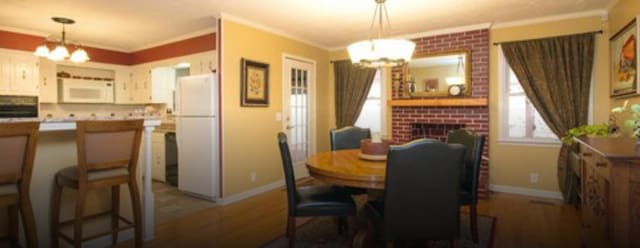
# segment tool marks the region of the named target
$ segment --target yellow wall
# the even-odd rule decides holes
[[[617,4],[610,10],[609,15],[609,37],[612,36],[630,22],[637,16],[640,15],[640,1],[636,0],[619,0]],[[623,104],[624,100],[629,99],[631,103],[640,103],[640,97],[635,96],[630,98],[615,99],[611,99],[611,106],[618,106]],[[607,52],[607,61],[610,61],[608,50]],[[620,118],[618,123],[621,124]]]
[[[490,50],[490,180],[492,185],[502,185],[550,191],[558,191],[557,174],[556,164],[559,147],[504,144],[498,141],[499,127],[499,119],[498,52],[499,47],[491,45]],[[500,42],[531,39],[571,34],[587,32],[603,29],[606,25],[599,17],[587,17],[583,18],[504,28],[495,28],[491,30],[491,43]],[[596,45],[593,80],[594,86],[594,123],[604,123],[608,118],[608,71],[607,67],[608,47],[608,40],[609,34],[605,33],[601,35],[596,35]],[[529,183],[529,173],[539,173],[539,180],[537,184]]]
[[[316,122],[317,128],[317,151],[329,150],[328,132],[329,128],[329,90],[328,78],[329,52],[323,49],[310,46],[299,42],[227,20],[222,19],[222,60],[223,111],[222,115],[223,127],[223,198],[228,197],[262,186],[282,180],[283,176],[282,164],[277,145],[276,134],[282,130],[282,123],[276,120],[276,113],[282,112],[282,57],[284,53],[310,59],[316,61],[316,118],[310,120]],[[241,58],[245,58],[270,64],[269,77],[269,98],[270,102],[268,108],[254,107],[240,107],[240,64]],[[256,182],[251,182],[250,177],[252,172],[256,172]]]

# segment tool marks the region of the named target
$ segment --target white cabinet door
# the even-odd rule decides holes
[[[43,57],[40,61],[39,71],[40,85],[40,93],[39,98],[40,102],[45,103],[58,103],[58,88],[56,72],[56,64],[53,62]]]
[[[165,150],[164,133],[153,133],[152,136],[152,179],[163,182],[167,181],[166,180],[166,171]]]
[[[151,103],[151,81],[150,70],[146,67],[144,68],[134,69],[134,73],[133,77],[134,81],[134,103],[140,104]]]
[[[5,94],[9,93],[10,89],[10,83],[12,80],[13,73],[12,66],[10,58],[10,56],[6,54],[0,54],[0,93],[4,93]]]
[[[131,81],[130,81],[132,77],[131,72],[127,69],[117,69],[115,72],[115,104],[129,104],[132,102],[131,93]]]
[[[37,57],[30,55],[15,55],[11,57],[11,63],[13,66],[13,72],[12,81],[10,81],[10,91],[17,94],[23,94],[38,95],[38,66]]]

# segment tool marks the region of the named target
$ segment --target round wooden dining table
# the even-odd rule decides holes
[[[330,184],[355,187],[369,189],[384,189],[385,185],[386,161],[366,160],[359,157],[360,149],[351,149],[349,150],[342,150],[317,153],[307,158],[306,165],[311,176],[315,178]]]

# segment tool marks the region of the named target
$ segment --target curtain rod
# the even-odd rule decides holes
[[[535,40],[551,38],[556,37],[568,36],[573,35],[590,34],[602,34],[603,32],[603,30],[599,30],[590,32],[573,34],[565,35],[555,36],[540,38],[525,40],[503,41],[505,42],[494,42],[493,44],[494,46],[499,45],[503,43],[513,42],[524,41]]]

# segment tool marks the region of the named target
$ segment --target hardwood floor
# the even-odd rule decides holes
[[[145,243],[145,247],[258,247],[277,238],[285,233],[286,221],[286,192],[281,188],[233,204],[202,210],[172,221],[156,226],[156,240]],[[497,217],[496,233],[494,247],[580,247],[580,225],[579,212],[572,207],[564,204],[560,201],[500,193],[495,193],[487,200],[482,200],[479,205],[479,214]],[[133,241],[124,242],[120,247],[133,247]],[[298,225],[303,224],[303,220],[298,221]]]

